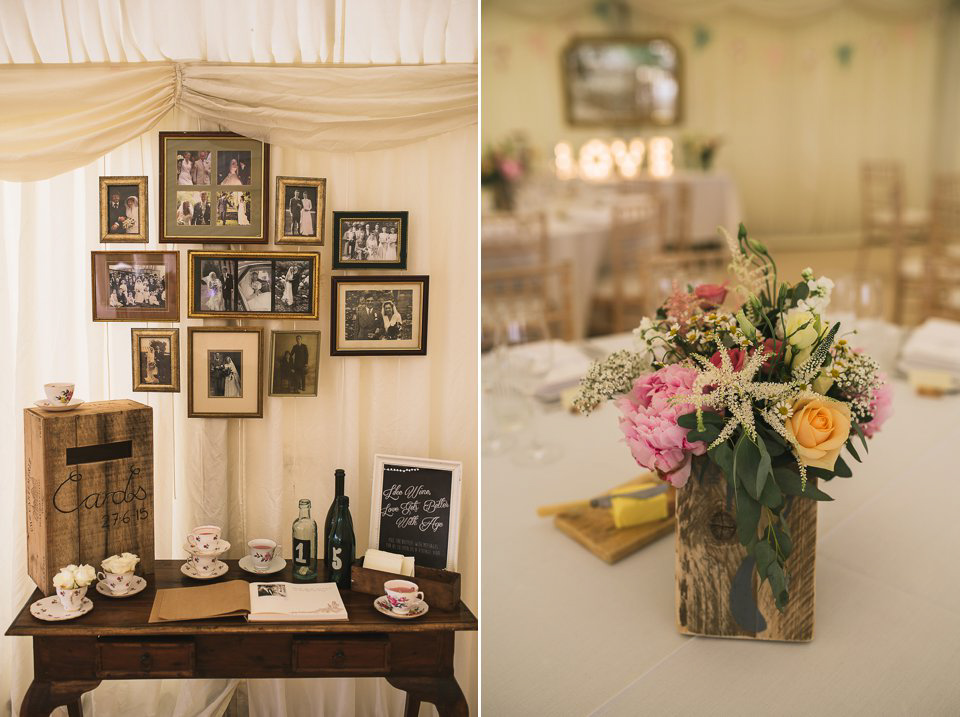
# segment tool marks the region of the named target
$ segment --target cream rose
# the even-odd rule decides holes
[[[66,590],[73,589],[76,587],[74,572],[65,568],[64,568],[53,577],[52,581],[55,587]]]
[[[800,366],[809,358],[813,350],[813,346],[824,332],[826,327],[822,326],[818,316],[811,311],[801,308],[794,308],[787,311],[784,315],[784,324],[782,333],[780,325],[776,329],[786,337],[793,357],[792,365]]]
[[[96,571],[91,565],[83,564],[78,567],[75,573],[75,581],[78,587],[82,587],[90,585],[96,578]]]
[[[785,421],[785,427],[789,436],[795,440],[799,459],[804,465],[832,470],[843,446],[849,436],[851,424],[850,409],[848,405],[813,393],[804,393],[794,403],[792,407],[793,415]]]
[[[120,555],[113,555],[102,561],[101,565],[105,571],[116,574],[120,574],[133,572],[140,558],[136,555],[128,552],[125,552]]]

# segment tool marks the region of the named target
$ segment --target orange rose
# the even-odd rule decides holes
[[[813,393],[804,393],[796,400],[792,407],[793,415],[785,421],[786,432],[796,441],[799,459],[804,465],[826,469],[832,471],[842,448],[849,436],[851,425],[850,409],[847,404]]]

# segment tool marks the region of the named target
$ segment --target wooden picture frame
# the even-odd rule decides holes
[[[179,252],[173,251],[134,250],[130,251],[91,251],[92,321],[177,322],[180,317],[179,294]],[[148,286],[137,286],[138,278]]]
[[[270,144],[229,132],[159,132],[159,229],[161,242],[198,244],[211,243],[223,244],[268,243],[269,176]]]
[[[401,275],[397,276],[335,276],[331,278],[331,305],[330,342],[331,356],[426,355],[427,346],[429,275]],[[387,303],[393,308],[388,315]],[[395,320],[390,319],[395,315],[399,317]]]
[[[326,178],[278,176],[276,180],[275,221],[274,243],[311,246],[324,244],[324,238],[326,207]],[[300,201],[301,210],[298,219],[291,214],[289,222],[287,216],[291,202]],[[312,225],[312,231],[304,234],[305,225],[308,215]],[[313,207],[312,211],[305,215],[306,203],[303,198],[308,199]]]
[[[131,328],[132,377],[132,390],[136,392],[180,392],[180,370],[179,329]],[[160,346],[144,345],[145,341],[157,343]],[[154,361],[150,361],[150,350],[153,351]],[[150,380],[155,376],[157,380]],[[168,377],[167,381],[162,380]]]
[[[100,176],[99,181],[100,225],[100,243],[146,243],[148,232],[148,178],[144,176]],[[129,216],[128,204],[136,192],[136,208],[134,216]],[[118,199],[116,207],[112,201],[114,192]]]
[[[333,216],[333,235],[332,268],[337,269],[375,269],[386,270],[407,268],[409,211],[334,211]],[[356,230],[360,232],[359,239],[352,234]]]
[[[598,35],[573,37],[561,53],[561,76],[563,84],[565,118],[568,125],[575,127],[666,127],[679,125],[684,119],[684,65],[682,53],[676,42],[664,35]],[[606,81],[602,74],[627,74],[633,83],[640,83],[639,68],[652,68],[644,73],[650,86],[656,81],[675,86],[673,107],[656,106],[670,92],[641,88],[623,81]],[[619,52],[617,59],[608,69],[601,68],[603,52]],[[648,106],[638,106],[637,97],[646,97]],[[636,67],[624,69],[627,62],[634,62]],[[591,84],[591,74],[599,77]]]
[[[234,327],[190,326],[188,330],[188,417],[211,418],[263,418],[263,329],[258,327]],[[250,386],[250,380],[255,381],[255,386]]]
[[[317,319],[319,315],[319,287],[320,255],[316,252],[243,252],[190,250],[188,254],[188,317],[193,318],[268,318],[282,320]],[[287,281],[291,287],[287,294]],[[287,304],[288,296],[293,303]]]
[[[320,330],[273,330],[271,334],[270,352],[268,365],[269,387],[268,395],[287,397],[316,397],[318,392],[319,364],[319,354],[321,334]],[[302,345],[307,348],[307,358],[301,377],[296,356],[291,355],[291,365],[285,369],[278,361],[278,353],[282,351],[294,354],[297,336],[301,338]],[[303,386],[303,390],[297,390],[297,379]]]
[[[431,518],[440,519],[445,515],[448,519],[444,565],[429,565],[456,572],[459,546],[462,484],[462,462],[377,454],[374,458],[373,485],[372,483],[369,544],[372,548],[416,556],[416,550],[397,544],[381,543],[381,521],[400,514],[390,510],[384,511],[384,502],[408,501],[420,501],[415,511],[418,518],[416,522],[408,521],[412,529],[411,536],[417,533],[428,535],[431,531],[423,529],[423,523]],[[393,470],[400,474],[417,471],[417,496],[409,496],[404,491],[405,486],[390,485],[385,489],[384,474]],[[443,484],[448,479],[442,474],[449,474],[449,489],[445,492],[438,493],[434,484]],[[449,494],[449,505],[445,510],[438,500]],[[416,565],[421,567],[422,561],[417,559]],[[414,516],[408,514],[403,517],[409,518]],[[427,501],[434,501],[433,506]]]

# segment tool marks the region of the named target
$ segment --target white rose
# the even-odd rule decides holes
[[[125,552],[120,555],[111,556],[100,563],[105,571],[117,574],[132,572],[139,561],[139,557],[131,553]]]
[[[73,571],[70,571],[63,569],[55,575],[52,580],[55,587],[66,590],[73,589],[75,586],[75,580]]]
[[[75,574],[75,580],[78,587],[89,586],[96,578],[96,572],[93,567],[87,564],[79,566]]]

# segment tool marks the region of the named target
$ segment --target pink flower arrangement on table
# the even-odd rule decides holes
[[[777,605],[782,609],[788,598],[784,563],[791,550],[784,512],[792,499],[833,500],[808,480],[809,475],[824,481],[853,475],[841,454],[844,449],[857,461],[861,460],[853,440],[858,437],[863,450],[892,412],[892,393],[875,360],[855,348],[825,316],[834,282],[805,269],[798,284],[780,283],[775,264],[762,244],[748,238],[742,224],[736,240],[721,229],[730,249],[740,303],[726,311],[722,307],[732,293],[725,283],[675,288],[653,317],[644,318],[635,332],[638,350],[618,352],[591,367],[582,383],[576,407],[585,414],[611,398],[620,412],[619,425],[635,461],[678,488],[687,490],[694,457],[706,455],[727,478],[738,525],[738,536],[755,560],[762,581],[769,578]]]

